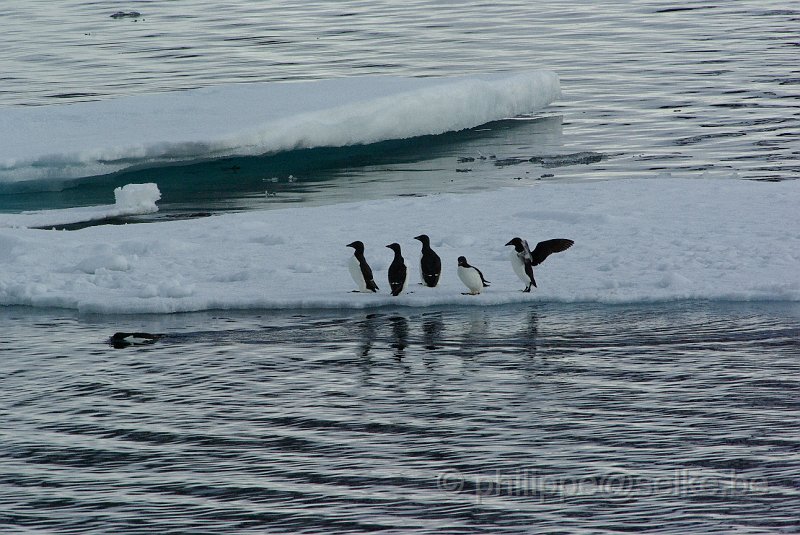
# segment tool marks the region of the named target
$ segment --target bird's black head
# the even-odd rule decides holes
[[[508,246],[512,245],[516,248],[514,249],[519,252],[524,250],[521,238],[517,237],[515,237],[507,243],[504,245]]]
[[[465,267],[465,268],[472,267],[468,264],[467,260],[464,256],[459,256],[458,259],[458,266]]]
[[[392,243],[388,245],[385,247],[392,249],[395,253],[400,254],[401,250],[400,245],[397,243]]]
[[[425,246],[429,246],[430,244],[430,240],[428,236],[424,234],[422,234],[415,237],[413,238],[417,240],[418,240]]]
[[[347,243],[347,247],[351,247],[355,249],[356,252],[364,253],[364,246],[363,242],[359,241],[355,241],[348,244]]]

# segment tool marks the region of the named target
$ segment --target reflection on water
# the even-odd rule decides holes
[[[408,330],[409,328],[407,319],[402,316],[391,316],[389,320],[391,327],[393,342],[391,345],[395,350],[395,357],[399,360],[402,356],[404,351],[408,345]]]
[[[422,323],[423,339],[423,347],[428,350],[435,350],[444,330],[444,325],[441,312],[436,312],[424,315]]]
[[[134,532],[230,533],[366,531],[423,532],[617,531],[656,526],[671,532],[707,532],[711,529],[772,531],[792,528],[798,515],[798,402],[800,391],[800,309],[794,304],[675,304],[637,306],[535,305],[488,308],[381,309],[376,311],[226,312],[163,316],[109,318],[13,308],[1,309],[0,405],[6,409],[0,433],[0,524],[12,528],[81,533]],[[107,338],[116,331],[165,333],[156,344],[113,349]]]

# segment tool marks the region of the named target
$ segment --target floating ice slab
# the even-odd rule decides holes
[[[560,96],[559,78],[549,70],[528,73],[442,78],[361,77],[298,83],[273,83],[228,85],[188,91],[130,97],[116,100],[36,107],[0,108],[0,183],[41,180],[56,181],[105,174],[135,166],[148,166],[238,155],[257,155],[299,148],[352,145],[455,131],[539,110]]]
[[[800,181],[762,183],[733,180],[652,179],[562,184],[544,182],[528,187],[465,195],[452,194],[223,215],[203,219],[120,226],[98,226],[70,232],[0,227],[0,304],[71,308],[89,312],[118,313],[164,313],[222,308],[267,308],[312,307],[360,308],[380,306],[485,305],[536,301],[624,303],[679,300],[800,300],[800,226],[795,211],[800,202]],[[511,268],[505,243],[516,235],[533,242],[559,237],[575,239],[573,248],[549,257],[536,271],[539,288],[526,295]],[[353,240],[362,240],[381,291],[376,294],[350,293],[354,286],[346,265],[352,250],[345,246]],[[412,238],[421,233],[429,234],[444,266],[441,284],[433,289],[418,285],[419,242]],[[400,242],[411,274],[408,292],[396,298],[390,297],[385,273],[393,255],[384,245]],[[456,274],[457,258],[462,254],[493,283],[480,296],[467,296]]]
[[[156,203],[162,196],[156,184],[148,183],[144,184],[130,184],[114,189],[115,205],[79,207],[66,209],[24,212],[20,214],[0,214],[0,227],[49,227],[102,220],[117,217],[154,213],[158,211]]]

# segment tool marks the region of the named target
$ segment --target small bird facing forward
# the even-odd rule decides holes
[[[388,278],[392,296],[398,296],[403,290],[405,286],[407,278],[407,269],[401,254],[401,249],[399,243],[393,243],[386,246],[394,251],[394,258],[388,269]]]
[[[430,246],[430,240],[427,235],[422,234],[413,238],[422,242],[422,255],[420,261],[420,271],[423,284],[429,287],[436,287],[439,281],[441,273],[441,261],[439,256]]]
[[[463,295],[476,295],[480,294],[483,288],[489,286],[489,281],[486,281],[481,271],[477,268],[469,264],[464,256],[460,256],[458,259],[458,266],[457,270],[459,278],[470,291]]]
[[[531,286],[537,287],[536,282],[534,278],[533,267],[542,263],[550,254],[564,251],[569,248],[574,244],[574,240],[564,239],[551,239],[537,243],[536,247],[531,251],[526,240],[516,237],[506,243],[506,246],[514,245],[514,250],[511,255],[512,266],[519,279],[527,285],[522,292],[530,292]]]

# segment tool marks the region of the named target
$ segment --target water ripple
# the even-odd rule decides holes
[[[182,533],[345,532],[540,532],[567,531],[616,532],[660,527],[663,532],[771,531],[796,527],[800,472],[797,426],[800,325],[796,306],[675,304],[632,307],[572,306],[502,307],[496,310],[449,310],[366,313],[270,313],[260,317],[202,314],[165,318],[129,318],[129,326],[79,320],[39,311],[5,313],[2,321],[23,321],[31,330],[16,328],[4,354],[0,400],[8,413],[0,432],[0,523],[11,528],[71,533],[138,532]],[[116,349],[106,344],[110,329],[164,331],[157,345]],[[56,337],[41,336],[44,325],[59,325]]]

